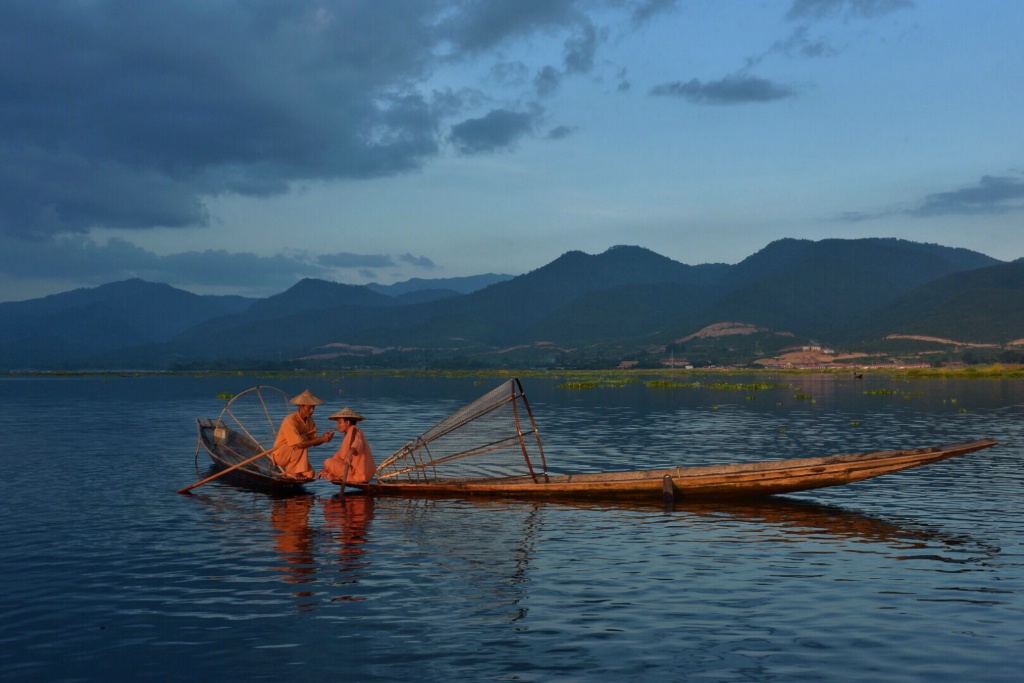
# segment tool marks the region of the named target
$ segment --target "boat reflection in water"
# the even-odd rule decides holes
[[[999,548],[966,536],[945,533],[939,528],[868,515],[842,507],[793,498],[775,497],[728,504],[693,502],[668,505],[631,501],[590,502],[572,498],[539,501],[471,496],[464,499],[440,498],[377,498],[377,509],[398,512],[410,534],[437,534],[436,544],[445,544],[448,555],[463,553],[468,546],[476,556],[490,556],[494,562],[515,547],[515,569],[508,574],[521,577],[535,550],[542,551],[547,533],[556,534],[560,542],[565,531],[572,532],[572,514],[602,515],[608,519],[609,543],[628,539],[630,533],[660,522],[674,528],[684,528],[699,541],[703,530],[722,530],[719,540],[749,541],[752,534],[760,541],[792,542],[819,539],[823,541],[881,545],[880,549],[897,559],[930,557],[946,562],[976,563],[999,553]]]
[[[214,514],[238,521],[244,514],[254,526],[269,520],[275,561],[268,568],[287,584],[300,612],[323,610],[331,603],[366,602],[387,595],[389,601],[403,603],[402,614],[415,615],[433,601],[449,601],[454,609],[511,624],[527,616],[531,588],[553,581],[547,561],[537,577],[537,557],[561,557],[574,545],[580,553],[596,553],[618,567],[668,561],[679,571],[696,555],[674,553],[672,560],[636,555],[635,547],[698,548],[705,554],[709,548],[768,543],[810,544],[815,553],[838,554],[849,552],[883,554],[895,560],[934,560],[946,563],[983,564],[1000,552],[976,539],[944,533],[939,529],[867,515],[841,507],[782,497],[732,504],[676,503],[670,507],[631,501],[527,500],[480,497],[378,497],[355,494],[320,497],[311,494],[272,499],[257,493],[247,505],[228,505],[218,496],[207,497]],[[589,532],[597,518],[607,532],[597,543]],[[446,581],[410,581],[408,576],[448,576]],[[555,580],[573,580],[571,574],[560,573]]]

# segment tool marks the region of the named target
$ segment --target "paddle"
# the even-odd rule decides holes
[[[204,479],[178,491],[179,494],[187,494],[193,489],[208,482],[218,478],[234,470],[251,463],[258,459],[279,449],[281,446],[274,447],[276,448],[261,452],[252,457],[218,472]]]

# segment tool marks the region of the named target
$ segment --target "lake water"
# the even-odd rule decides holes
[[[523,376],[552,472],[654,468],[822,455],[995,438],[1001,445],[966,456],[869,481],[752,504],[651,506],[500,501],[337,498],[337,487],[316,481],[307,496],[279,499],[212,481],[184,497],[175,491],[210,474],[205,453],[196,458],[196,417],[217,417],[225,402],[216,395],[267,383],[295,395],[307,387],[329,402],[316,413],[323,429],[330,411],[349,405],[368,417],[363,426],[379,460],[507,376],[281,375],[0,377],[0,430],[5,436],[1,549],[5,579],[0,601],[0,679],[14,681],[341,681],[1020,681],[1024,641],[1024,380],[762,375],[744,377],[666,372],[671,387],[640,382],[571,389],[558,386],[569,378]],[[317,467],[337,444],[312,451]]]

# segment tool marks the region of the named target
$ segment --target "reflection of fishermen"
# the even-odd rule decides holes
[[[315,500],[313,496],[298,496],[274,501],[271,513],[271,522],[277,533],[277,550],[286,564],[278,569],[286,573],[285,580],[289,583],[308,583],[314,581],[315,570],[312,544],[314,535],[309,525],[309,515]]]
[[[324,501],[323,513],[328,529],[336,532],[335,539],[342,544],[340,551],[343,557],[361,555],[364,551],[358,547],[366,543],[369,523],[373,519],[374,507],[374,500],[372,496],[350,496],[346,497],[334,496]]]
[[[338,571],[340,575],[331,583],[342,587],[344,593],[331,598],[331,602],[348,601],[361,601],[367,598],[352,592],[361,592],[354,586],[370,576],[370,555],[366,554],[366,545],[369,540],[369,528],[374,512],[374,498],[370,496],[334,496],[324,501],[323,511],[326,529],[337,543],[337,550],[339,561]]]
[[[283,421],[274,444],[276,450],[272,455],[274,463],[283,469],[286,476],[305,479],[312,478],[315,473],[309,462],[308,449],[331,441],[334,435],[334,431],[328,431],[322,436],[317,436],[316,424],[312,417],[315,407],[324,403],[307,389],[290,401],[298,406],[296,412],[290,415]]]
[[[319,478],[325,478],[338,483],[365,484],[372,479],[376,471],[376,467],[371,450],[362,431],[356,424],[365,418],[347,407],[329,417],[337,422],[337,431],[344,434],[343,444],[335,454],[324,462],[324,467],[319,474]]]

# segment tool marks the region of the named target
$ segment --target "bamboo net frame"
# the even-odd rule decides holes
[[[291,412],[289,403],[290,397],[284,391],[268,386],[256,386],[233,397],[221,412],[214,435],[219,452],[240,462],[261,451],[269,451],[273,449],[279,423]],[[268,455],[258,459],[246,467],[270,476],[280,475],[282,471]]]
[[[377,469],[377,478],[379,482],[416,481],[427,482],[526,477],[536,482],[547,481],[546,462],[538,429],[524,391],[518,378],[512,378],[449,416],[387,458]]]

